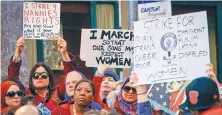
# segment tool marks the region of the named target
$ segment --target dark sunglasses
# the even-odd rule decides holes
[[[35,79],[38,79],[40,75],[43,79],[45,79],[49,76],[48,73],[49,72],[45,72],[39,73],[35,72],[35,74],[34,72],[32,77]]]
[[[9,97],[14,97],[16,94],[20,97],[24,96],[24,91],[20,90],[16,91],[17,92],[13,91],[10,91],[6,93],[6,96]]]
[[[135,88],[127,86],[125,86],[124,85],[123,90],[128,93],[131,89],[133,93],[136,93],[137,92]]]

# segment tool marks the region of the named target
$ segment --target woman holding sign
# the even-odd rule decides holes
[[[51,114],[51,110],[57,107],[57,105],[60,101],[64,99],[65,87],[65,77],[64,79],[61,83],[59,87],[55,87],[54,85],[54,81],[53,74],[51,68],[47,65],[43,63],[37,63],[32,69],[29,76],[29,86],[28,90],[33,94],[36,102],[41,110]],[[8,78],[14,78],[19,79],[19,72],[21,64],[21,55],[24,48],[25,38],[21,37],[17,40],[15,53],[10,60],[10,61],[8,69]],[[70,71],[76,70],[75,69],[75,61],[74,56],[71,60],[67,52],[67,44],[65,40],[61,37],[59,37],[57,41],[58,49],[60,52],[62,56],[64,68],[65,75]]]

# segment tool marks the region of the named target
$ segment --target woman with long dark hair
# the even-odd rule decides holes
[[[49,110],[49,113],[52,109],[56,108],[59,102],[64,99],[65,87],[65,77],[64,79],[58,87],[54,86],[54,77],[51,69],[47,64],[41,63],[36,63],[38,64],[34,65],[30,73],[29,78],[29,89],[31,93],[34,97],[36,102],[40,108],[43,107],[45,111]],[[8,68],[9,72],[8,74],[8,78],[15,78],[19,79],[19,72],[21,64],[21,54],[23,50],[24,46],[24,41],[25,43],[24,37],[20,37],[17,41],[15,54],[14,55],[10,60],[9,66]],[[67,52],[67,44],[65,40],[61,37],[59,37],[57,41],[58,50],[59,50],[62,56],[65,76],[69,71],[71,71],[75,70],[75,60],[73,56],[71,60]]]

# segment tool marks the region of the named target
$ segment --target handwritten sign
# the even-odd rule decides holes
[[[87,61],[86,62],[86,66],[89,67],[96,67],[101,64],[105,64],[111,66],[109,67],[124,68],[130,68],[132,60],[133,54],[133,40],[134,34],[133,36],[133,31],[128,30],[112,29],[82,29],[81,42],[80,56],[81,60]]]
[[[198,77],[206,75],[205,71],[207,68],[206,64],[210,63],[209,45],[208,32],[207,19],[206,12],[205,11],[201,12],[179,15],[170,17],[151,19],[142,21],[134,22],[134,35],[135,33],[134,42],[134,70],[138,72],[139,80],[139,84],[155,83],[175,81],[186,80],[191,80]]]
[[[171,0],[164,0],[160,2],[156,2],[146,3],[138,4],[138,19],[141,20],[145,19],[158,18],[162,17],[171,16]]]
[[[23,21],[23,36],[24,36],[28,39],[56,39],[59,34],[60,30],[60,3],[48,3],[30,2],[24,2]]]

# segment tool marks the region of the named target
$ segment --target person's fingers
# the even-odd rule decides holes
[[[62,44],[66,45],[66,41],[60,40],[57,42],[57,45]]]
[[[25,41],[19,41],[19,44],[25,44]]]
[[[213,64],[210,63],[206,65],[210,66],[208,67],[213,67]]]
[[[24,43],[20,43],[19,42],[18,47],[24,47]]]
[[[207,68],[206,73],[211,72],[213,72],[213,65],[211,64],[207,64],[208,66],[208,70]]]

